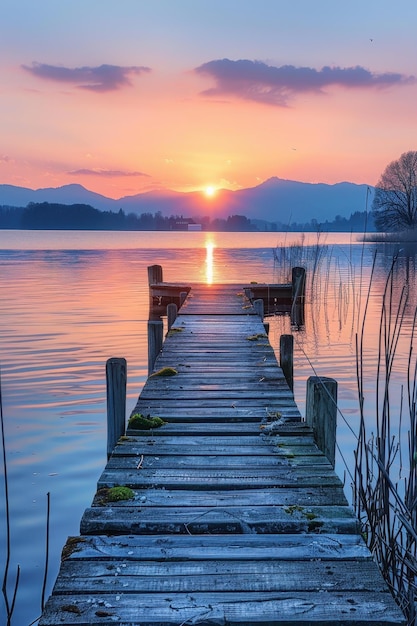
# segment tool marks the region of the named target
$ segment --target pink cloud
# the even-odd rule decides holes
[[[56,66],[34,62],[31,66],[21,65],[24,70],[39,78],[52,81],[70,83],[74,84],[79,88],[99,92],[106,92],[116,90],[132,84],[130,78],[133,75],[137,75],[150,72],[150,68],[142,66],[129,66],[127,67],[105,64],[95,67],[68,68],[60,66]]]
[[[79,169],[77,170],[69,171],[68,174],[76,176],[81,175],[90,175],[108,178],[117,177],[149,177],[151,176],[143,172],[135,171],[109,170],[98,169]]]
[[[231,96],[277,106],[287,106],[290,99],[300,93],[310,92],[322,93],[326,87],[337,86],[348,88],[358,88],[363,89],[382,88],[413,83],[416,77],[395,73],[386,73],[376,74],[360,66],[344,68],[326,66],[319,70],[308,67],[296,67],[292,65],[286,65],[278,67],[268,65],[260,61],[219,59],[208,62],[198,67],[194,71],[199,74],[209,76],[215,80],[216,86],[204,91],[202,95],[213,96]]]

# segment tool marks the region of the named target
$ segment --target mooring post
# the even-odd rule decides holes
[[[332,378],[312,376],[307,381],[306,404],[306,421],[309,426],[313,428],[314,436],[316,443],[334,467],[335,463],[336,435],[337,411],[337,382]]]
[[[294,339],[293,335],[287,334],[280,336],[280,366],[283,372],[288,385],[292,392],[294,388],[293,371]]]
[[[260,317],[263,322],[264,316],[264,303],[263,299],[256,299],[255,301],[254,299],[253,306],[255,311]]]
[[[188,295],[188,293],[187,291],[184,291],[180,292],[180,307],[182,306],[186,299]]]
[[[304,325],[304,310],[305,296],[306,274],[305,268],[301,267],[292,267],[292,295],[291,320],[291,324],[299,327]]]
[[[177,316],[178,308],[176,304],[175,303],[171,303],[167,305],[167,325],[168,333],[171,328],[173,323],[175,322]]]
[[[109,458],[119,438],[125,434],[126,400],[127,366],[126,358],[113,358],[107,359],[106,366],[107,411],[107,458]]]
[[[161,350],[163,342],[163,320],[149,320],[148,323],[148,376],[152,373],[154,366],[156,358]]]
[[[148,284],[149,286],[156,283],[159,283],[163,282],[163,275],[162,266],[160,265],[151,265],[153,266],[148,266]]]

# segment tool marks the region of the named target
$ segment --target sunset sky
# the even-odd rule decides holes
[[[224,188],[235,189],[255,186],[273,176],[299,181],[333,183],[345,181],[374,185],[387,164],[409,150],[417,150],[417,3],[413,0],[351,0],[347,2],[327,0],[79,0],[1,0],[0,13],[0,183],[39,188],[79,183],[91,190],[115,198],[161,188],[185,191]]]

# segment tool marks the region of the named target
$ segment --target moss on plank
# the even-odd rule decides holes
[[[149,415],[145,416],[140,413],[137,413],[132,415],[129,419],[128,424],[128,429],[143,430],[151,430],[159,428],[167,423],[158,416],[152,417]]]
[[[175,368],[171,367],[164,367],[159,370],[151,374],[150,377],[155,377],[159,376],[164,377],[173,376],[178,374],[178,372]]]

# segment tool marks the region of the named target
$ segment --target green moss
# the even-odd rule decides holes
[[[184,329],[179,327],[175,327],[170,329],[167,334],[168,337],[172,336],[183,331]]]
[[[150,377],[163,376],[173,376],[179,373],[177,371],[175,368],[171,367],[164,367],[159,370],[153,373]]]
[[[129,500],[134,498],[134,493],[132,489],[126,486],[114,486],[116,487],[109,488],[106,495],[106,500],[109,502],[115,502],[125,500]]]
[[[324,524],[323,522],[319,521],[309,521],[308,524],[308,532],[319,532],[323,526]]]
[[[285,512],[290,515],[294,515],[295,513],[299,513],[301,517],[308,521],[308,532],[315,532],[319,530],[323,526],[323,522],[317,521],[318,515],[309,510],[302,506],[298,505],[291,505],[283,508]]]
[[[297,505],[292,505],[284,507],[284,510],[287,514],[292,515],[297,512],[303,513],[304,509],[304,507]]]
[[[266,337],[268,336],[264,333],[259,333],[247,337],[248,340],[251,341],[257,341],[260,339],[268,338]]]
[[[61,611],[63,611],[79,615],[81,614],[81,610],[77,605],[73,604],[65,604],[60,607]]]
[[[76,537],[68,537],[67,541],[62,550],[61,557],[61,561],[68,559],[72,554],[81,550],[80,544],[84,543],[87,540],[83,538],[78,536]]]
[[[267,421],[269,422],[273,422],[278,420],[282,417],[282,413],[279,411],[267,411]]]
[[[159,428],[167,423],[159,417],[155,416],[156,417],[145,416],[139,413],[136,413],[129,418],[128,425],[128,429],[146,430],[150,430],[154,429]]]

